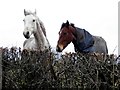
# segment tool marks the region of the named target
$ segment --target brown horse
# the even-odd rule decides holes
[[[63,23],[59,32],[59,39],[57,44],[56,51],[61,52],[68,46],[69,43],[70,45],[71,41],[74,45],[75,52],[87,53],[91,53],[95,52],[98,53],[102,53],[107,54],[108,52],[106,41],[101,37],[99,36],[94,36],[89,33],[89,32],[84,29],[79,28],[74,26],[75,25],[71,23],[70,25],[68,20],[66,23]]]

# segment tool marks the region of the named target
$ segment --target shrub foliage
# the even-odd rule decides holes
[[[111,88],[119,90],[120,86],[120,65],[118,64],[114,64],[115,58],[114,60],[114,55],[106,55],[92,54],[72,53],[67,53],[61,56],[61,58],[56,58],[56,55],[48,50],[44,51],[45,52],[39,51],[29,51],[25,50],[21,51],[21,50],[22,49],[13,47],[9,49],[7,48],[2,48],[2,88],[5,89],[12,88],[18,90],[23,89],[32,89],[37,90],[37,89],[62,88],[84,88],[98,89],[102,89],[106,90]]]

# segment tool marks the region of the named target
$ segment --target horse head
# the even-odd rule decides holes
[[[69,44],[74,40],[76,39],[75,34],[75,29],[74,24],[69,24],[69,22],[67,19],[66,23],[63,23],[59,32],[59,39],[57,43],[56,51],[61,52],[65,49],[68,45]]]
[[[36,32],[37,28],[37,24],[35,23],[37,23],[36,10],[35,12],[27,11],[24,9],[24,13],[25,17],[23,21],[24,21],[24,29],[23,34],[25,38],[29,39],[32,34]]]

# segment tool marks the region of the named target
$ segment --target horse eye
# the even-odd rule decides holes
[[[62,32],[57,33],[60,35],[61,33]]]
[[[66,31],[65,33],[62,34],[67,35]]]
[[[25,21],[24,18],[23,21]]]
[[[35,22],[35,19],[33,19],[33,22]]]

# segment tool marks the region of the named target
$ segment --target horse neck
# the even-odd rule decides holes
[[[81,31],[82,29],[75,27],[75,29],[73,35],[74,35],[76,39],[75,38],[72,42],[75,46],[77,43],[78,42],[82,42],[84,38],[84,37],[83,33],[80,33],[80,29]]]
[[[45,48],[46,44],[47,42],[48,44],[48,40],[46,38],[45,34],[43,32],[41,27],[40,26],[40,22],[35,23],[37,24],[37,29],[35,34],[34,32],[34,35],[36,42],[37,45],[40,50],[44,50],[46,47]]]
[[[75,28],[75,34],[74,34],[76,37],[77,38],[81,41],[83,41],[84,37],[84,35],[82,34],[85,34],[80,32],[85,31],[83,29],[76,27]]]

